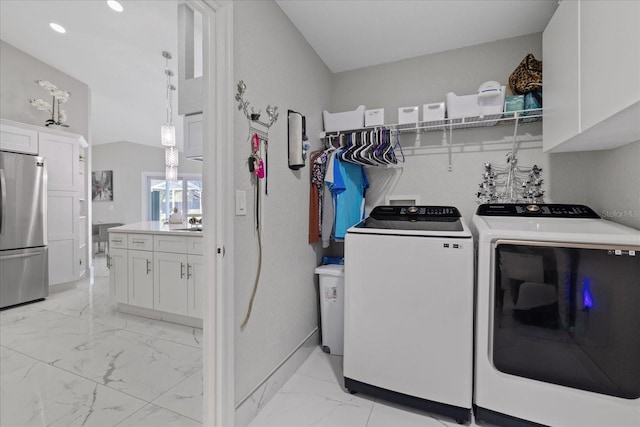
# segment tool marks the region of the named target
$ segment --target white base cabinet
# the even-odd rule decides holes
[[[154,308],[166,312],[183,315],[187,315],[188,288],[187,285],[187,254],[182,254],[156,252],[154,255],[154,273],[157,278],[154,284]]]
[[[128,250],[128,304],[150,309],[154,309],[154,289],[153,252],[137,250]]]
[[[188,297],[187,316],[203,319],[203,303],[204,299],[203,290],[204,281],[203,277],[204,273],[204,269],[203,256],[199,255],[194,255],[188,254],[187,287]]]
[[[122,249],[110,248],[107,260],[107,266],[109,270],[109,279],[111,299],[119,303],[128,303],[128,255],[126,249]]]
[[[112,299],[126,306],[127,313],[133,307],[197,319],[203,319],[203,276],[202,237],[163,234],[159,235],[127,233],[115,231],[109,233],[109,246],[108,265],[110,269],[110,284]],[[134,314],[144,315],[143,311]]]

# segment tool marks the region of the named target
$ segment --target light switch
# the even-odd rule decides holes
[[[236,216],[241,216],[246,215],[246,191],[242,190],[236,190],[235,197],[235,212]]]

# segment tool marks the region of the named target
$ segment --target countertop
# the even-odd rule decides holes
[[[193,224],[195,225],[185,223],[177,224],[170,224],[159,221],[146,221],[148,222],[143,222],[128,224],[121,226],[109,228],[109,232],[129,233],[152,234],[175,235],[182,234],[187,236],[202,237],[202,225],[198,224]]]

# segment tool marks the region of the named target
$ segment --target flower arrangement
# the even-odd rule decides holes
[[[45,80],[36,80],[35,82],[50,94],[53,98],[52,103],[50,103],[41,99],[29,99],[29,102],[32,106],[41,111],[48,111],[52,117],[45,122],[45,126],[57,125],[55,126],[69,127],[65,124],[67,117],[65,110],[61,109],[61,104],[66,103],[72,94],[68,91],[62,90],[52,83]]]

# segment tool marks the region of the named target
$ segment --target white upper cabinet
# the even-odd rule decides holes
[[[640,102],[640,1],[582,1],[580,9],[581,32],[580,36],[581,82],[581,125],[583,129],[588,129],[634,104]],[[640,116],[636,116],[636,127]]]
[[[543,34],[543,127],[543,138],[545,151],[574,136],[580,132],[579,117],[579,36],[579,3],[575,1],[569,1],[562,4],[556,11]]]
[[[203,113],[185,116],[183,121],[184,135],[184,153],[185,157],[190,158],[202,159],[203,155]]]
[[[544,89],[544,110],[543,135],[544,151],[556,152],[600,150],[614,148],[640,140],[640,10],[640,2],[635,1],[565,0],[560,5],[543,33]]]
[[[3,121],[0,125],[0,149],[6,151],[37,155],[39,151],[38,144],[38,131],[18,126],[12,125]]]

